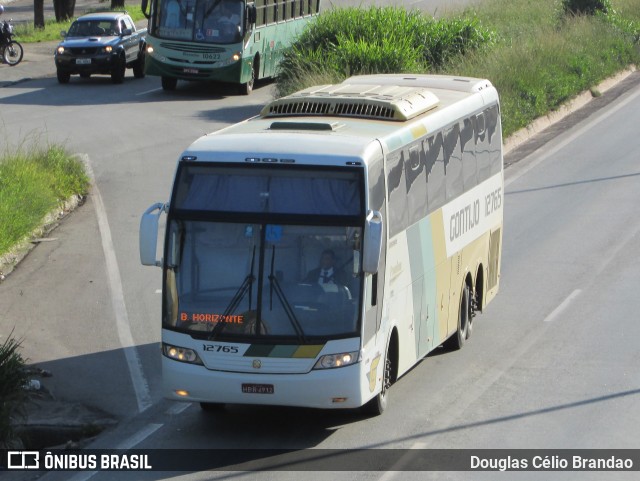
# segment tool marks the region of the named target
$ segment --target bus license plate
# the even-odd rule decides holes
[[[274,385],[270,384],[242,384],[242,393],[259,394],[274,394]]]
[[[184,73],[193,74],[198,74],[199,72],[199,70],[194,68],[184,68],[183,71]]]
[[[76,59],[76,64],[91,64],[91,59],[89,58],[80,58]]]

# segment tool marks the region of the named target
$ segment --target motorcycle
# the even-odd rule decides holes
[[[13,27],[8,21],[2,21],[2,25],[0,27],[0,57],[3,63],[13,66],[17,65],[23,59],[23,48],[21,44],[13,39]]]

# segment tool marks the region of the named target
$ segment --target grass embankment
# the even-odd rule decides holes
[[[45,20],[45,29],[38,29],[34,28],[33,24],[16,24],[15,29],[16,39],[22,43],[34,43],[50,41],[61,40],[61,31],[67,31],[75,18],[67,22],[57,22],[53,19]],[[135,5],[131,4],[126,4],[125,9],[132,18],[135,23],[145,18],[141,10],[140,4]],[[95,11],[103,11],[110,9],[106,7]],[[116,11],[121,11],[121,9],[116,9]]]
[[[89,181],[81,162],[70,155],[62,146],[55,146],[20,148],[15,151],[0,152],[0,256],[5,254],[42,224],[44,217],[71,196],[87,193]]]
[[[576,15],[562,7],[571,3],[589,4],[591,0],[540,0],[536,3],[525,0],[487,0],[458,14],[434,20],[420,13],[393,8],[344,9],[327,12],[311,25],[285,57],[278,83],[278,93],[283,95],[314,85],[340,82],[348,76],[358,74],[399,72],[406,73],[442,73],[489,78],[501,94],[503,131],[506,137],[585,90],[632,64],[640,63],[640,0],[598,1],[607,7],[606,12],[598,11],[594,14]]]

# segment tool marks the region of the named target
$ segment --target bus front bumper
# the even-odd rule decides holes
[[[241,78],[242,60],[233,63],[222,67],[216,67],[212,64],[202,65],[176,65],[168,63],[157,58],[155,55],[145,55],[145,74],[150,75],[174,78],[193,81],[214,81],[235,83],[239,83]]]
[[[316,370],[302,374],[261,374],[217,371],[209,370],[202,366],[174,361],[163,356],[162,360],[164,396],[169,399],[179,401],[239,404],[271,405],[334,409],[356,408],[361,406],[369,399],[363,399],[361,387],[361,364],[357,363],[346,367],[332,369]]]

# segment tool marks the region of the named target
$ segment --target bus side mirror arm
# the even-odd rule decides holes
[[[369,210],[365,222],[365,230],[363,246],[363,272],[370,274],[374,274],[378,272],[381,254],[383,227],[382,214],[378,211]]]
[[[143,265],[157,266],[161,267],[163,263],[162,259],[158,260],[156,256],[159,219],[162,212],[167,212],[168,204],[156,203],[147,209],[142,216],[140,224],[139,240],[140,260]]]
[[[143,14],[147,20],[150,18],[150,14],[151,13],[147,12],[148,2],[148,0],[142,0],[141,3],[141,10]]]

